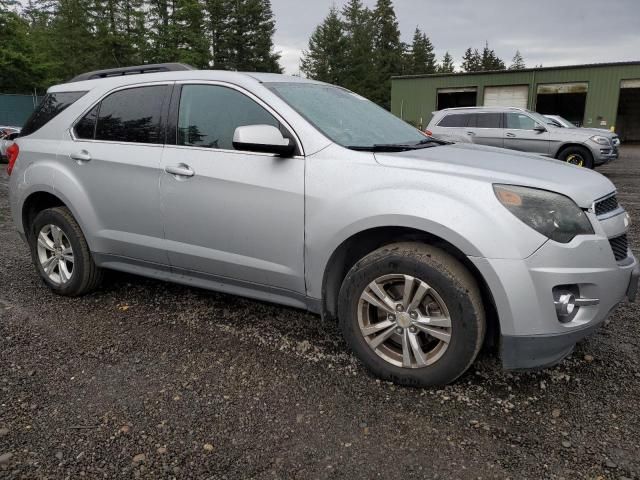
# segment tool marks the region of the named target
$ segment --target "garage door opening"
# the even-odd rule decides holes
[[[536,111],[542,114],[560,115],[576,125],[577,126],[583,126],[588,87],[588,83],[568,83],[564,84],[551,84],[539,85],[537,91]]]
[[[627,80],[622,82],[620,92],[616,124],[615,128],[622,142],[628,143],[631,142],[640,142],[640,79],[636,80]]]
[[[484,92],[484,106],[493,107],[514,107],[526,109],[528,104],[529,89],[528,85],[516,85],[514,86],[501,86],[485,87]]]
[[[438,89],[437,94],[437,109],[440,110],[448,108],[465,107],[477,106],[477,89],[474,87],[468,87],[466,88],[456,88]]]

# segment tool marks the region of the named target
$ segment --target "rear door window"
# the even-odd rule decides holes
[[[170,93],[170,86],[164,85],[153,85],[155,86],[138,87],[117,91],[103,99],[99,107],[94,139],[108,141],[156,144],[164,144],[164,137],[162,125],[162,115],[164,104]],[[90,131],[90,119],[86,119],[87,130]]]
[[[27,121],[21,131],[21,136],[30,135],[39,129],[87,93],[86,91],[77,91],[75,92],[62,92],[48,93],[43,99]]]
[[[473,115],[474,119],[473,123],[470,122],[470,126],[478,128],[483,128],[496,129],[501,128],[501,121],[502,113],[477,113]]]
[[[454,127],[463,128],[467,126],[468,120],[469,115],[465,114],[449,114],[440,121],[438,125],[440,127]]]

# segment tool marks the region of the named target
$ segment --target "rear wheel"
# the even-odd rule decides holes
[[[450,383],[463,374],[472,363],[481,347],[485,331],[485,316],[478,287],[473,277],[458,260],[441,250],[427,245],[415,243],[398,243],[376,250],[357,263],[347,275],[340,290],[339,307],[340,324],[344,337],[354,352],[373,373],[382,378],[402,385],[421,386],[440,385]]]
[[[567,148],[560,153],[559,158],[561,160],[571,164],[588,168],[593,169],[594,165],[593,157],[590,151],[583,147],[576,146]]]
[[[61,295],[74,296],[85,294],[97,287],[102,277],[102,272],[94,263],[85,238],[78,224],[69,210],[64,207],[57,207],[44,210],[37,214],[33,222],[29,239],[32,255],[37,271],[52,291]]]

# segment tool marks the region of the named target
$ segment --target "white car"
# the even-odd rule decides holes
[[[0,159],[6,158],[6,151],[8,147],[12,144],[16,136],[20,133],[21,129],[17,127],[0,127]]]

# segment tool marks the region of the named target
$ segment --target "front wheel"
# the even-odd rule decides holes
[[[340,290],[339,305],[340,326],[347,342],[356,355],[375,375],[402,385],[417,386],[443,385],[453,381],[465,372],[475,359],[483,342],[485,330],[485,315],[478,286],[474,278],[458,260],[440,249],[419,243],[398,243],[378,249],[359,261],[347,274]]]
[[[559,156],[560,160],[574,165],[592,169],[594,168],[594,162],[593,157],[589,150],[583,147],[575,146],[577,147],[570,147],[563,150]]]

